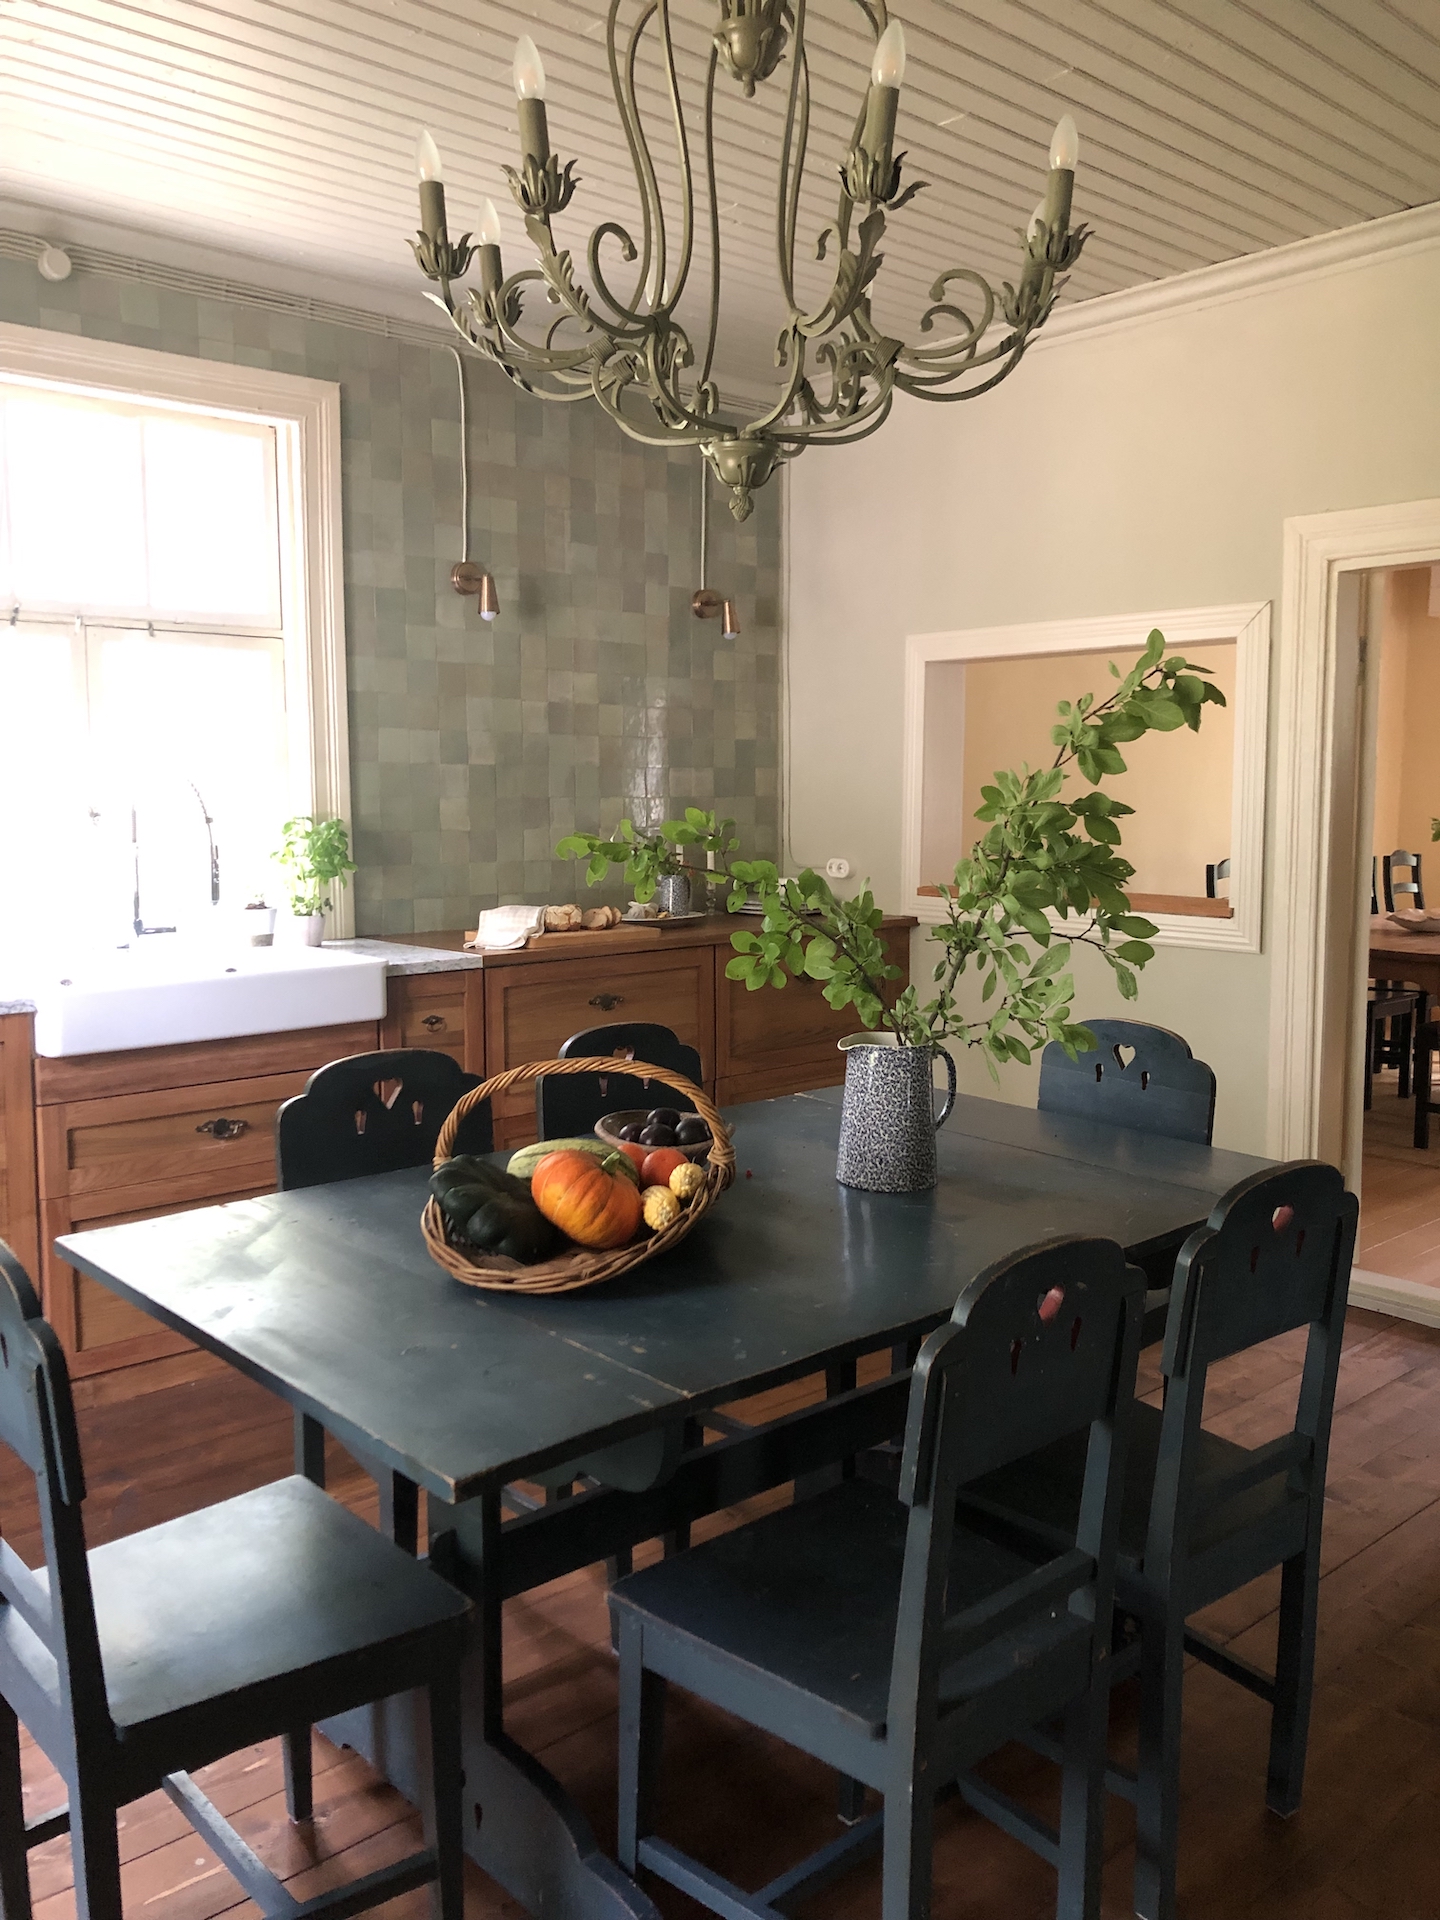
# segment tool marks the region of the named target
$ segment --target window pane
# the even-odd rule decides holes
[[[42,943],[52,938],[97,938],[97,926],[114,917],[120,898],[111,864],[100,858],[98,822],[91,818],[92,791],[84,712],[84,662],[82,645],[69,628],[41,628],[0,624],[0,715],[23,715],[23,723],[6,726],[5,751],[0,756],[0,935],[8,943]]]
[[[275,627],[280,623],[278,545],[274,511],[274,430],[154,416],[145,422],[144,443],[151,610],[161,616],[227,618]]]
[[[134,807],[141,871],[141,911],[147,923],[195,928],[211,918],[209,849],[204,813],[210,812],[218,854],[222,907],[229,913],[272,882],[267,862],[286,814],[286,747],[282,650],[279,641],[163,636],[107,629],[92,632],[90,666],[92,734],[103,809],[127,842]]]
[[[140,419],[67,396],[11,390],[6,399],[6,450],[13,595],[23,607],[145,609],[147,602]]]

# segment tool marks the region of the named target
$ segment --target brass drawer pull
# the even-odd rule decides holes
[[[608,1011],[624,1003],[624,995],[606,993],[601,993],[592,997],[587,1004],[604,1011]]]
[[[429,1032],[434,1032],[445,1027],[446,1023],[444,1017],[437,1014],[432,1014],[422,1019],[421,1023]]]
[[[196,1133],[207,1134],[218,1140],[237,1138],[248,1132],[250,1123],[242,1118],[237,1120],[224,1117],[219,1117],[196,1125]]]

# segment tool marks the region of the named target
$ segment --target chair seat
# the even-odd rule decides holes
[[[720,1658],[819,1699],[877,1739],[884,1736],[909,1511],[884,1488],[853,1479],[632,1575],[612,1588],[611,1603],[643,1615],[647,1639],[653,1626],[686,1637]],[[1082,1667],[1088,1657],[1089,1627],[1063,1608],[1048,1607],[942,1675],[941,1704],[956,1705],[1036,1664],[1072,1649]],[[988,1597],[1031,1571],[1033,1562],[957,1526],[948,1597],[951,1614]]]
[[[1069,1543],[1074,1540],[1085,1461],[1085,1435],[1070,1437],[964,1488],[961,1503],[972,1500],[986,1510],[1034,1520],[1046,1542]],[[1118,1591],[1123,1604],[1126,1582],[1142,1571],[1162,1429],[1162,1410],[1142,1404],[1135,1408],[1127,1451],[1118,1543]],[[1252,1529],[1269,1534],[1288,1508],[1301,1528],[1306,1506],[1304,1496],[1290,1490],[1283,1471],[1203,1514],[1190,1540],[1192,1579],[1203,1586],[1206,1556],[1231,1546]],[[1249,1450],[1201,1428],[1197,1437],[1194,1472],[1198,1484],[1241,1470],[1250,1458]],[[1267,1552],[1265,1565],[1275,1564]]]
[[[122,1739],[225,1697],[374,1651],[382,1665],[411,1637],[424,1638],[447,1621],[462,1622],[470,1607],[463,1595],[304,1478],[297,1475],[93,1549],[88,1556],[110,1714]]]

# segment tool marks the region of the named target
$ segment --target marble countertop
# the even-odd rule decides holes
[[[387,939],[358,937],[346,940],[324,942],[326,950],[384,959],[388,976],[424,974],[484,968],[483,954],[426,946],[420,939],[411,944]]]

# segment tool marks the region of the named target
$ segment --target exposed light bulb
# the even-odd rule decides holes
[[[1077,167],[1080,143],[1076,124],[1071,114],[1065,113],[1057,124],[1050,147],[1049,164],[1052,169],[1064,169],[1073,173]]]
[[[1042,199],[1035,207],[1027,227],[1027,240],[1035,240],[1042,223],[1046,221],[1046,202]]]
[[[530,35],[521,35],[516,42],[513,69],[514,86],[517,98],[543,100],[545,96],[545,71],[537,48]]]
[[[428,129],[422,129],[416,142],[416,160],[419,176],[422,181],[443,182],[443,173],[440,155],[435,142]]]
[[[727,641],[739,638],[740,630],[737,613],[733,602],[727,598],[723,602],[721,622],[722,639]]]
[[[482,246],[500,246],[503,238],[502,229],[497,211],[492,200],[487,196],[482,202],[476,233],[477,242]]]
[[[903,26],[899,20],[891,20],[877,42],[871,70],[872,84],[898,90],[903,82],[906,64],[906,52]]]

